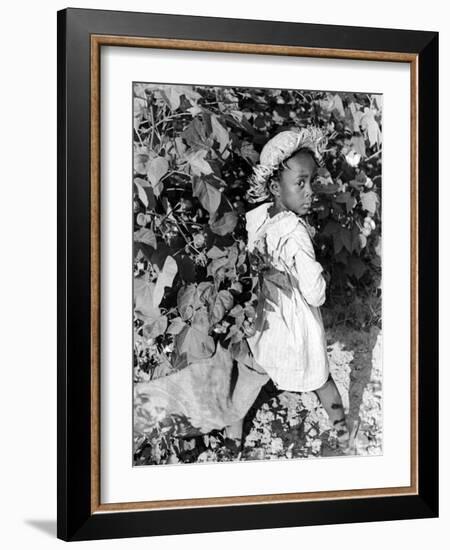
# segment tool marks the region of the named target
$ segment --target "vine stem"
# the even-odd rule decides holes
[[[228,203],[232,210],[233,212],[234,210],[234,208],[232,204],[228,198],[223,192],[222,195],[225,199],[227,203]]]
[[[306,102],[308,101],[304,94],[303,94],[300,92],[296,90],[297,91],[294,91],[295,94],[299,96]]]
[[[382,149],[380,149],[374,153],[365,160],[367,161],[375,157],[381,153]]]
[[[150,145],[150,149],[153,150],[154,137],[155,133],[155,123],[153,109],[153,105],[150,105],[151,123],[151,132]]]
[[[141,146],[144,147],[143,141],[142,141],[139,130],[135,131],[137,135]]]
[[[159,126],[166,122],[167,122],[174,119],[179,118],[183,116],[189,116],[192,114],[187,111],[185,112],[184,112],[172,115],[169,116],[164,118],[158,122],[157,121],[156,126]]]
[[[175,206],[168,211],[160,221],[161,222],[162,222],[166,219],[177,209],[180,204],[180,201],[178,201]],[[157,215],[156,213],[155,215]]]
[[[196,254],[200,255],[201,253],[189,240],[177,219],[174,217],[173,216],[173,220],[181,234],[185,240],[187,245],[192,249],[194,250]]]
[[[161,178],[160,182],[166,179],[175,174],[183,175],[184,176],[189,178],[189,175],[184,172],[177,170],[172,170],[168,172]],[[166,192],[168,190],[181,190],[178,188],[166,188]]]

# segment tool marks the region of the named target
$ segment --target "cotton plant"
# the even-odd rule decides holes
[[[276,291],[279,278],[266,274],[265,281],[253,270],[247,248],[244,215],[249,206],[244,199],[249,177],[258,162],[262,144],[279,130],[303,127],[311,123],[320,127],[327,137],[324,166],[318,171],[314,184],[315,198],[308,221],[315,231],[314,243],[328,283],[328,294],[324,316],[330,326],[351,320],[357,329],[365,329],[381,322],[380,306],[381,166],[382,101],[380,95],[272,89],[255,89],[134,83],[133,261],[134,280],[134,381],[143,382],[165,376],[185,367],[189,361],[213,357],[219,343],[236,362],[252,367],[246,338],[254,329],[256,304],[262,285]],[[307,453],[318,453],[318,443],[312,443]],[[275,443],[273,456],[281,452]],[[319,428],[324,421],[317,412]]]

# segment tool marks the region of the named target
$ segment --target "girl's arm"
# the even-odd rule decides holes
[[[307,233],[301,230],[296,232],[286,243],[285,250],[289,256],[293,259],[293,267],[296,273],[300,290],[305,299],[311,306],[318,307],[324,304],[326,297],[326,281],[322,273],[323,269],[322,265],[316,261],[315,254],[311,239]]]
[[[324,276],[322,275],[323,269],[320,263],[315,260],[314,251],[312,255],[304,249],[300,249],[295,256],[295,263],[299,284],[300,291],[306,300],[311,306],[318,307],[324,304],[326,297],[326,282]]]

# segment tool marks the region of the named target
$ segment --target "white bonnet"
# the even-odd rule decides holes
[[[283,131],[277,134],[266,143],[263,148],[260,155],[259,163],[253,168],[253,172],[249,179],[249,189],[247,193],[247,197],[248,201],[254,203],[266,200],[269,196],[268,183],[274,172],[283,161],[287,159],[298,150],[304,148],[310,149],[319,165],[322,165],[322,154],[326,145],[326,137],[323,130],[316,126],[305,126],[307,127],[291,130]]]

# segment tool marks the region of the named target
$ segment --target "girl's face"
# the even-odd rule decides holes
[[[311,182],[315,175],[317,166],[311,153],[301,151],[291,157],[285,164],[287,167],[282,170],[278,180],[273,181],[271,185],[271,191],[274,196],[277,207],[281,210],[289,210],[301,216],[306,214],[311,207],[313,194],[311,186]]]

